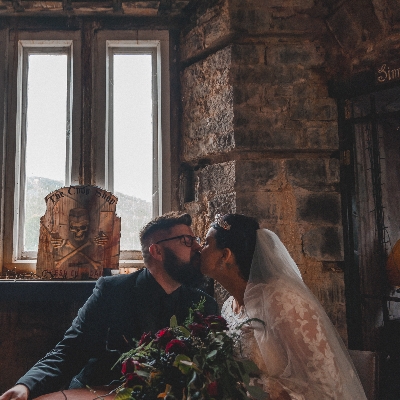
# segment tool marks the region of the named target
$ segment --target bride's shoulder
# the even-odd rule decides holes
[[[231,296],[227,298],[223,304],[221,310],[221,315],[224,316],[228,315],[231,313],[232,309],[232,305],[234,298],[235,297]]]

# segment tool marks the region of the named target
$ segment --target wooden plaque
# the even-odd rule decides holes
[[[47,195],[45,199],[46,205],[46,212],[40,221],[40,232],[36,273],[39,277],[53,279],[71,279],[75,280],[96,279],[103,275],[103,268],[118,269],[119,259],[119,249],[121,220],[115,215],[117,199],[113,194],[95,186],[71,186],[61,188]]]

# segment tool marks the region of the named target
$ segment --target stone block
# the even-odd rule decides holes
[[[207,205],[208,211],[208,215],[211,219],[218,213],[222,214],[229,213],[236,213],[237,208],[236,203],[236,192],[226,193],[217,195],[208,201]]]
[[[252,34],[267,32],[271,29],[271,23],[272,19],[269,9],[264,2],[244,1],[238,1],[236,0],[232,2],[231,13],[231,22],[233,30],[242,31],[243,29]]]
[[[307,98],[311,99],[318,98],[328,98],[328,92],[326,82],[319,82],[315,77],[314,73],[307,81],[301,80],[297,80],[299,81],[293,83],[292,90],[292,94],[293,98],[301,98],[305,99]]]
[[[235,181],[235,161],[224,163],[209,165],[199,171],[198,174],[199,183],[198,188],[199,196],[207,192],[214,193],[229,193],[234,191]]]
[[[290,118],[294,120],[302,120],[327,121],[337,121],[337,107],[334,99],[328,98],[323,99],[319,98],[312,99],[308,98],[306,99],[298,99],[294,100],[291,104],[290,111]]]
[[[289,201],[288,203],[287,193],[282,192],[240,191],[242,192],[236,191],[236,202],[237,212],[252,216],[263,222],[267,226],[276,226],[278,223],[287,222],[291,219],[293,207]]]
[[[262,64],[251,65],[247,65],[246,68],[241,68],[240,64],[234,64],[231,69],[232,81],[237,85],[257,84],[260,85],[270,84],[274,73],[273,69]]]
[[[279,161],[269,160],[260,160],[256,161],[236,161],[236,183],[235,185],[237,192],[250,192],[255,190],[262,191],[268,191],[277,190],[277,186],[281,185],[277,180],[279,173]]]
[[[185,69],[182,76],[182,154],[184,161],[195,160],[213,154],[223,153],[229,151],[234,147],[233,124],[233,90],[230,78],[231,48],[227,47],[211,55],[205,59]]]
[[[234,136],[235,134],[235,144],[237,149],[262,150],[283,150],[296,149],[296,131],[289,129],[278,128],[266,117],[263,119],[259,119],[264,122],[256,124],[252,120],[252,124],[247,127],[235,127]]]
[[[247,44],[236,44],[232,46],[232,59],[234,63],[240,65],[240,66],[249,65],[264,64],[265,54],[265,45],[263,44],[245,43]]]
[[[317,42],[313,42],[306,40],[300,43],[296,42],[283,44],[276,43],[273,45],[269,44],[266,53],[266,61],[268,65],[273,65],[277,66],[284,65],[290,65],[308,67],[312,67],[314,68],[323,65],[325,61],[325,52],[322,46]]]
[[[191,31],[187,34],[181,39],[180,53],[181,61],[185,61],[190,58],[195,56],[198,53],[204,49],[204,40],[203,31],[197,27]]]
[[[400,22],[400,2],[399,2],[396,0],[387,0],[386,2],[392,16],[393,21]]]
[[[310,15],[305,14],[301,13],[295,13],[293,9],[292,15],[285,15],[278,9],[276,9],[271,11],[270,31],[282,33],[302,33],[300,34],[310,33],[315,34],[315,32],[326,32],[326,26],[324,20],[317,18],[315,18]]]
[[[320,261],[343,261],[343,233],[341,228],[329,226],[322,226],[308,231],[302,236],[303,246],[303,250],[305,254]]]
[[[341,214],[340,195],[337,193],[326,193],[312,193],[300,198],[297,210],[298,220],[308,222],[314,224],[322,223],[323,224],[340,224],[341,220]]]
[[[233,100],[235,105],[247,105],[248,102],[253,102],[261,101],[264,95],[264,88],[257,84],[251,84],[247,85],[234,85],[233,90]]]
[[[344,52],[348,52],[365,55],[365,51],[370,45],[370,41],[376,39],[382,33],[383,28],[371,1],[365,0],[355,0],[349,3],[345,2],[339,7],[335,11],[327,20],[328,26],[343,49]],[[384,19],[381,22],[386,23]]]
[[[329,122],[323,121],[312,121],[306,125],[304,131],[304,135],[299,142],[299,147],[304,148],[320,150],[325,149],[337,150],[339,146],[338,126],[336,121]]]
[[[336,159],[327,159],[319,158],[317,159],[294,159],[286,161],[286,165],[289,183],[295,187],[299,187],[313,191],[328,190],[333,190],[338,189],[340,168],[339,161]]]
[[[268,95],[268,90],[266,88],[264,98],[259,101],[258,106],[254,103],[254,108],[258,109],[264,114],[277,116],[278,115],[285,118],[290,107],[290,98],[286,97],[281,97],[277,96],[271,97],[272,96],[267,97]]]
[[[228,9],[225,2],[225,5],[221,9],[219,15],[209,19],[203,26],[204,48],[206,49],[215,45],[222,40],[228,36],[231,32],[231,23]]]
[[[201,52],[208,48],[218,44],[231,33],[231,22],[227,0],[214,1],[210,7],[205,7],[200,4],[198,14],[195,18],[195,24],[190,26],[189,30],[183,31],[180,41],[180,52],[181,60],[184,61],[197,56]]]

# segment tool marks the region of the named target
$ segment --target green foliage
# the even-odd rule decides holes
[[[170,327],[162,329],[154,335],[144,334],[136,347],[121,356],[122,370],[125,379],[116,396],[116,400],[156,400],[160,398],[171,400],[233,400],[248,399],[250,394],[254,400],[265,400],[268,395],[259,388],[250,385],[250,377],[259,374],[258,368],[252,361],[235,359],[233,352],[233,338],[228,335],[226,321],[220,316],[205,316],[198,310],[205,305],[203,300],[192,308],[184,326],[179,326],[175,317],[171,318]]]

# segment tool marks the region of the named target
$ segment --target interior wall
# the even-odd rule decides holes
[[[400,59],[400,3],[392,0],[363,0],[296,2],[289,1],[269,2],[226,0],[205,1],[188,24],[181,37],[182,133],[182,170],[179,189],[181,207],[194,215],[197,233],[203,236],[216,212],[239,212],[258,217],[262,226],[273,230],[281,237],[301,270],[305,281],[321,301],[343,338],[347,339],[344,270],[355,266],[343,262],[348,243],[343,242],[340,178],[339,144],[336,101],[327,93],[332,81],[337,82],[341,90],[352,90],[352,80],[357,74],[374,71],[385,62]],[[350,319],[358,312],[349,302]],[[363,344],[353,337],[351,341],[357,347]]]
[[[299,266],[305,281],[320,300],[345,341],[347,337],[343,269],[343,247],[339,185],[337,114],[335,99],[328,97],[329,62],[332,56],[332,37],[322,18],[311,16],[309,4],[293,9],[292,2],[282,2],[279,9],[269,2],[222,0],[198,13],[196,25],[188,28],[181,37],[182,91],[182,157],[185,169],[182,174],[181,205],[194,216],[197,234],[204,235],[216,212],[237,212],[257,217],[263,227],[273,230],[278,234]]]

